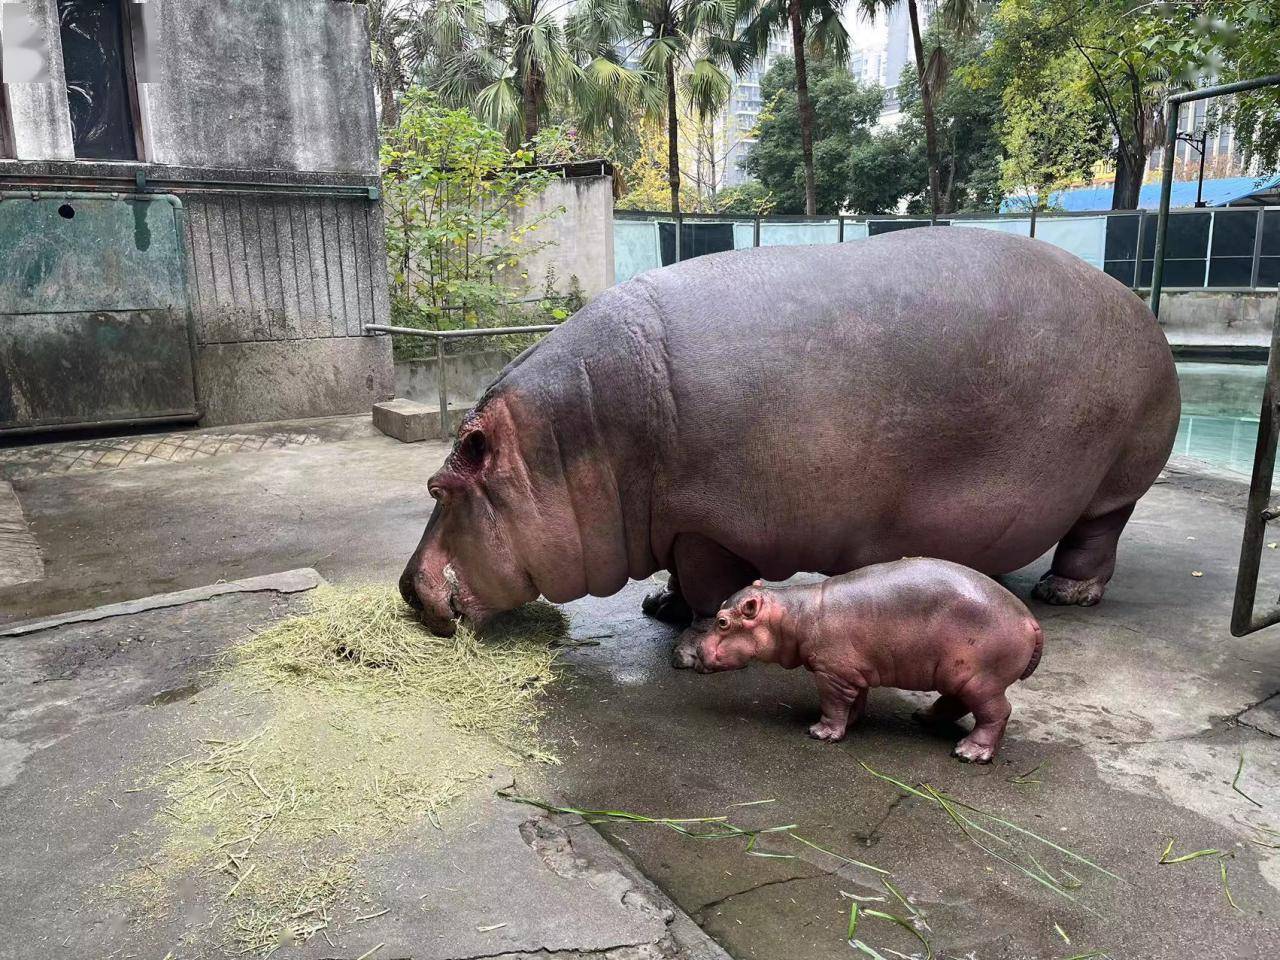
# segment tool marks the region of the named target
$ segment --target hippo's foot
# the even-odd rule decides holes
[[[985,764],[991,762],[995,755],[996,748],[989,744],[977,741],[970,735],[959,741],[953,750],[952,755],[964,762],[979,763]]]
[[[647,615],[662,622],[678,625],[687,625],[693,620],[693,611],[679,590],[678,585],[673,586],[674,577],[671,582],[657,590],[646,595],[642,602],[642,611]]]
[[[1093,578],[1082,580],[1074,580],[1055,574],[1050,571],[1041,578],[1032,591],[1032,596],[1049,604],[1091,606],[1097,604],[1102,598],[1105,591],[1106,581],[1099,578]]]
[[[808,735],[812,738],[826,742],[837,742],[843,739],[846,733],[846,724],[839,724],[824,718],[815,723],[808,728]]]

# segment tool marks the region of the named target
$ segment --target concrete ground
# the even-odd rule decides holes
[[[888,871],[937,955],[962,958],[1175,957],[1269,958],[1280,940],[1280,855],[1280,836],[1257,828],[1280,829],[1280,627],[1237,641],[1227,631],[1243,506],[1242,486],[1175,469],[1143,500],[1122,543],[1118,571],[1104,604],[1092,609],[1032,607],[1046,627],[1047,653],[1034,677],[1012,690],[1014,713],[1002,754],[992,767],[967,767],[949,758],[950,738],[920,732],[908,719],[920,695],[877,690],[863,722],[843,744],[825,746],[803,736],[818,703],[807,674],[766,668],[709,677],[674,671],[666,664],[672,632],[638,614],[643,585],[569,605],[579,646],[567,651],[545,727],[564,763],[520,782],[521,789],[581,807],[635,811],[655,816],[727,816],[744,827],[787,825],[817,845]],[[43,578],[0,588],[0,623],[310,565],[334,582],[397,576],[430,510],[424,481],[445,454],[437,442],[404,446],[383,437],[358,436],[170,463],[14,478],[11,486],[42,561]],[[657,825],[598,826],[679,907],[736,958],[859,957],[845,942],[852,895],[871,909],[907,914],[878,875],[776,833],[762,836],[751,856],[743,840],[696,840]],[[995,853],[1016,861],[1030,852],[1070,889],[1074,903],[1052,893],[967,838],[940,807],[870,775],[861,762],[912,786],[926,784],[1065,846],[1121,877],[1113,880],[991,820],[971,815],[1003,840],[969,831]],[[864,915],[857,937],[883,957],[925,955],[919,942],[889,921]],[[1172,839],[1174,856],[1207,848],[1225,852],[1162,866],[1161,853]],[[1279,551],[1269,551],[1264,599],[1280,588]],[[1024,598],[1045,560],[1008,580]],[[61,869],[93,869],[72,851]],[[109,684],[82,694],[106,699]]]

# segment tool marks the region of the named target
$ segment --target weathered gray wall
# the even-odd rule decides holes
[[[388,311],[382,219],[378,205],[364,198],[237,194],[193,193],[185,197],[188,244],[188,282],[199,343],[291,340],[362,336],[364,323],[387,323]]]
[[[1207,344],[1264,346],[1269,344],[1276,310],[1276,292],[1237,293],[1206,290],[1165,292],[1161,302],[1160,324],[1172,344]]]
[[[46,83],[9,85],[18,160],[0,161],[0,188],[133,191],[135,174],[144,174],[149,188],[179,195],[186,213],[187,279],[197,335],[197,377],[205,425],[359,412],[395,392],[389,339],[363,336],[363,324],[388,321],[384,238],[378,188],[378,145],[365,5],[344,0],[152,0],[129,5],[146,160],[134,164],[74,160],[55,0],[31,0],[33,14],[45,25],[51,75]]]
[[[47,82],[13,82],[6,85],[7,98],[12,117],[14,137],[14,157],[24,159],[70,159],[74,157],[70,115],[65,93],[65,78],[60,44],[56,0],[27,0],[26,9],[40,34],[39,53],[43,56],[48,76]],[[3,41],[4,19],[20,15],[20,10],[8,8],[0,18],[0,41]]]
[[[339,0],[159,0],[158,15],[144,18],[148,64],[140,102],[150,159],[161,164],[374,174],[377,170],[377,136],[365,6]]]
[[[496,351],[470,352],[446,357],[447,392],[450,406],[471,407],[480,397],[484,391],[513,357],[511,351]],[[434,359],[395,361],[395,396],[414,400],[438,409],[439,405],[439,393]]]
[[[613,224],[613,182],[611,176],[592,176],[553,180],[544,192],[522,209],[514,219],[517,227],[549,214],[554,214],[527,236],[529,245],[547,244],[521,259],[519,269],[528,273],[526,294],[535,297],[543,292],[549,268],[553,268],[556,276],[555,289],[562,294],[569,293],[572,277],[577,277],[582,292],[587,299],[614,285]]]

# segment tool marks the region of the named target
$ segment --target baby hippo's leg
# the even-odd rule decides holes
[[[1003,689],[992,695],[968,701],[976,722],[973,730],[956,745],[952,755],[967,762],[989,763],[995,755],[1000,745],[1011,710]]]
[[[865,708],[867,688],[850,684],[829,674],[815,671],[814,675],[820,698],[821,719],[809,728],[809,736],[823,741],[834,742],[843,740],[850,722],[858,722]]]
[[[927,708],[916,711],[913,715],[916,720],[926,726],[933,728],[945,728],[954,724],[970,712],[970,707],[961,699],[952,695],[942,694]]]

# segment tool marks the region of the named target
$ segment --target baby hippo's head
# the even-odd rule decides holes
[[[703,635],[696,640],[694,670],[705,673],[741,669],[754,660],[773,660],[775,643],[773,607],[777,601],[759,580],[753,585],[738,592],[725,601]]]

